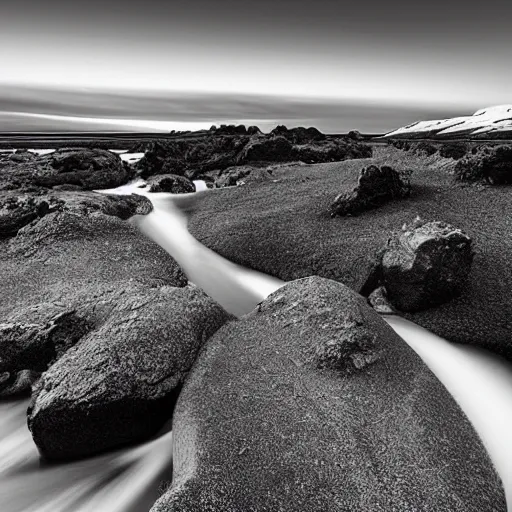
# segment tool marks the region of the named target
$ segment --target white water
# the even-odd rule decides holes
[[[0,511],[5,512],[140,512],[148,510],[157,498],[160,482],[170,480],[172,455],[172,434],[168,429],[155,439],[140,446],[118,451],[76,462],[54,465],[46,465],[42,462],[26,425],[26,409],[29,401],[0,403]]]
[[[37,452],[26,426],[26,402],[0,404],[0,508],[2,512],[145,512],[156,499],[156,490],[161,480],[168,480],[172,449],[170,431],[140,446],[64,465],[46,466],[40,464]],[[509,510],[512,500],[512,365],[496,356],[473,347],[454,345],[397,316],[383,318],[420,356],[457,400],[481,437],[504,483]],[[198,202],[203,194],[182,194],[172,197],[168,194],[150,194],[155,208],[148,216],[134,218],[131,222],[171,254],[182,267],[191,281],[205,290],[228,310],[239,316],[251,311],[258,303],[283,285],[283,281],[236,265],[205,247],[192,237],[187,229],[187,218],[179,208]],[[117,189],[103,192],[121,194],[138,193],[148,195],[143,188],[138,188],[144,182],[138,181]],[[196,190],[205,190],[205,182],[196,182]]]

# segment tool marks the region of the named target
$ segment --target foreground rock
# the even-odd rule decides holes
[[[472,248],[472,241],[468,235],[451,225],[441,222],[433,222],[425,223],[418,221],[409,226],[405,225],[401,233],[391,238],[381,254],[380,264],[381,282],[385,287],[389,301],[399,310],[410,312],[419,311],[440,305],[460,295],[464,289],[468,280],[474,255]]]
[[[472,182],[481,180],[485,180],[492,185],[501,185],[512,184],[512,146],[503,145],[494,148],[484,147],[480,148],[473,154],[471,154],[460,160],[455,167],[455,174],[458,180]]]
[[[451,396],[419,358],[360,297],[339,283],[315,277],[289,283],[268,297],[258,308],[240,321],[225,325],[211,338],[197,360],[180,395],[173,420],[174,462],[173,484],[154,506],[152,512],[190,512],[200,510],[215,512],[278,510],[282,512],[380,511],[505,512],[506,506],[502,486],[476,433]]]
[[[355,215],[376,207],[380,206],[390,201],[408,197],[411,192],[411,187],[408,175],[404,173],[401,174],[388,166],[379,167],[372,165],[361,171],[358,182],[358,186],[348,193],[344,192],[336,197],[330,209],[331,217],[351,215]]]
[[[197,288],[178,288],[164,287],[157,290],[140,290],[133,294],[124,294],[109,305],[110,314],[105,321],[68,352],[43,375],[37,386],[29,412],[28,424],[35,442],[43,456],[49,459],[70,459],[89,455],[130,443],[140,441],[154,434],[171,415],[177,391],[203,343],[223,324],[231,318],[222,308]]]

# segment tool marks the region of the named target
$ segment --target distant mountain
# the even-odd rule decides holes
[[[512,105],[500,105],[482,109],[477,111],[473,115],[440,120],[426,121],[420,121],[398,129],[386,134],[385,137],[390,138],[424,138],[451,139],[461,137],[480,139],[505,139],[512,138]]]

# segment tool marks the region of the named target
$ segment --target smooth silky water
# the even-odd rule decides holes
[[[171,476],[172,453],[170,424],[154,439],[138,446],[71,463],[50,465],[41,461],[26,425],[27,400],[0,403],[0,502],[2,512],[142,512],[149,509],[161,490],[163,482],[169,483]],[[498,356],[478,348],[453,344],[398,316],[384,316],[385,320],[425,362],[454,397],[478,432],[504,484],[510,512],[512,500],[512,380],[512,365]],[[117,189],[101,192],[118,194],[137,193],[150,196],[155,209],[148,215],[136,218],[132,223],[167,251],[182,267],[191,282],[202,288],[229,311],[238,316],[250,311],[270,294],[284,285],[283,281],[232,263],[199,243],[187,230],[187,217],[182,211],[195,203],[202,194],[147,194],[139,181]],[[207,189],[204,182],[194,182],[198,191]]]

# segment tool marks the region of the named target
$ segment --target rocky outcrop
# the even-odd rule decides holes
[[[289,140],[292,144],[296,144],[298,145],[325,140],[326,136],[317,129],[313,127],[308,128],[300,127],[289,129],[283,125],[278,126],[270,132],[270,136],[281,136]]]
[[[244,148],[238,158],[238,163],[242,164],[246,162],[270,161],[275,162],[284,162],[292,160],[293,151],[293,147],[289,140],[282,136],[269,137],[253,137],[250,141]]]
[[[5,197],[0,205],[0,239],[15,236],[20,229],[37,219],[44,217],[46,214],[62,210],[64,202],[52,198],[47,201],[42,199],[25,195],[22,196],[12,195]]]
[[[372,155],[372,148],[368,145],[357,143],[337,140],[335,141],[329,141],[299,145],[295,146],[294,151],[297,160],[307,163],[321,163],[339,161],[350,159],[370,158]]]
[[[37,385],[29,411],[28,424],[35,442],[43,456],[48,459],[71,459],[90,455],[123,445],[140,441],[154,434],[171,415],[177,392],[202,345],[219,327],[231,318],[222,308],[197,288],[180,288],[165,287],[155,290],[140,290],[132,294],[126,292],[109,305],[110,313],[105,322],[87,335],[80,343],[69,350],[43,375]]]
[[[189,374],[176,406],[173,422],[173,481],[169,489],[156,503],[151,512],[239,511],[274,510],[293,512],[428,510],[459,512],[506,511],[506,504],[500,481],[477,434],[452,397],[422,361],[366,303],[364,299],[337,282],[314,277],[291,282],[269,296],[250,315],[222,327],[207,343]]]
[[[455,170],[456,178],[461,181],[473,182],[475,181],[484,180],[493,185],[497,185],[512,184],[512,146],[506,145],[502,145],[494,148],[484,147],[477,149],[475,153],[470,154],[458,161]]]
[[[171,174],[164,174],[160,175],[152,176],[147,180],[149,192],[166,192],[176,194],[187,193],[191,193],[195,192],[195,187],[192,181],[185,177]]]
[[[431,222],[425,223],[418,221],[409,226],[405,225],[400,233],[391,238],[381,254],[380,265],[381,281],[385,288],[390,302],[399,310],[410,312],[419,311],[440,305],[460,295],[464,289],[468,279],[474,255],[470,237],[461,230],[442,222]]]
[[[382,205],[390,201],[405,198],[409,196],[411,192],[411,187],[408,174],[404,172],[400,173],[387,166],[379,167],[372,165],[361,171],[358,181],[358,185],[350,192],[344,192],[337,196],[330,208],[331,217],[351,215],[356,215],[365,211]]]
[[[118,155],[107,150],[95,149],[62,149],[40,159],[49,163],[54,172],[36,175],[32,180],[36,185],[48,187],[66,184],[79,186],[86,190],[115,188],[127,182],[132,177],[133,173],[129,166],[124,164]]]
[[[56,313],[50,305],[35,306],[36,310],[46,306],[48,318],[46,322],[30,323],[24,323],[17,321],[0,324],[0,374],[2,378],[0,384],[0,396],[3,397],[24,392],[30,392],[30,387],[33,382],[31,378],[46,370],[52,362],[56,361],[62,354],[84,336],[88,330],[87,321],[72,310]],[[25,319],[30,319],[33,308],[25,313]]]

